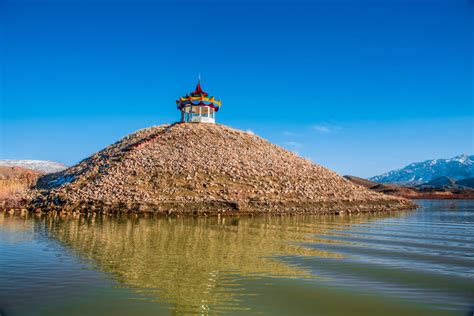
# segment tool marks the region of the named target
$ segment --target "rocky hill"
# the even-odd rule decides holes
[[[40,178],[36,190],[32,195],[29,209],[39,211],[73,211],[186,213],[197,214],[222,213],[324,213],[386,211],[415,207],[407,200],[376,193],[354,184],[331,171],[252,134],[221,125],[211,124],[187,123],[152,127],[137,131],[67,170]]]
[[[444,176],[449,177],[455,180],[459,180],[474,177],[474,155],[460,155],[449,159],[439,159],[429,160],[422,162],[413,163],[401,169],[390,171],[384,174],[370,178],[368,179],[370,180],[382,183],[392,183],[400,185],[411,186],[419,185]]]

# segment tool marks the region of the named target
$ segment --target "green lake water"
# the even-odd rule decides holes
[[[116,216],[74,216],[61,217],[0,214],[0,312],[1,316],[18,315],[157,315],[208,314],[249,315],[470,315],[474,309],[474,201],[418,201],[422,209],[389,215],[313,216],[214,218],[179,218]]]

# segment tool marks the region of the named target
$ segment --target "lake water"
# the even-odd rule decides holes
[[[1,316],[18,315],[162,315],[201,314],[329,315],[469,315],[474,308],[474,201],[419,201],[422,209],[389,215],[315,216],[216,218],[172,218],[117,216],[74,216],[61,217],[0,214],[0,312]]]

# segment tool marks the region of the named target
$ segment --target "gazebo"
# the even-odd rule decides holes
[[[221,100],[215,100],[213,96],[209,96],[208,93],[204,92],[201,87],[200,79],[199,79],[195,90],[189,94],[187,94],[183,97],[181,97],[176,101],[177,107],[181,113],[181,122],[215,123],[215,114],[221,106]]]

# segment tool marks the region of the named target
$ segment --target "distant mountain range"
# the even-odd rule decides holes
[[[35,160],[20,160],[0,159],[0,166],[9,167],[19,167],[38,171],[44,173],[53,173],[61,171],[67,169],[65,165],[60,163],[51,161]]]
[[[461,180],[456,180],[447,176],[443,176],[432,180],[428,182],[416,186],[416,188],[423,190],[430,189],[461,189],[474,188],[474,178],[470,178]]]
[[[463,179],[474,178],[474,155],[467,155],[463,154],[449,159],[436,159],[413,163],[401,169],[390,171],[381,175],[376,176],[369,178],[369,180],[381,183],[389,183],[406,186],[415,186],[427,183],[438,178],[447,177],[456,182]],[[446,179],[441,180],[446,182]]]

